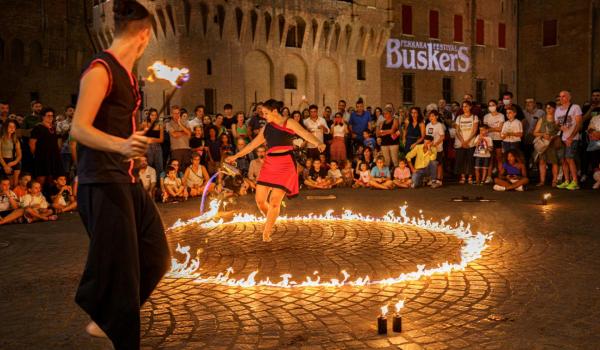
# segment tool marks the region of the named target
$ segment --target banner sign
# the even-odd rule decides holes
[[[398,68],[422,70],[450,72],[467,72],[470,68],[469,47],[463,46],[452,44],[444,44],[436,42],[428,42],[408,40],[392,39],[388,39],[386,47],[387,59],[386,68]]]

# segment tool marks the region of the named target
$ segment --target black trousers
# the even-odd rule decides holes
[[[76,296],[76,301],[105,332],[113,343],[116,350],[127,349],[140,349],[140,309],[169,268],[170,262],[170,254],[164,231],[164,227],[155,204],[140,184],[113,184],[80,184],[78,194],[78,209],[90,239],[88,258]]]

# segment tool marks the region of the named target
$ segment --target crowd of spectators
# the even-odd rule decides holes
[[[322,109],[304,100],[295,108],[283,107],[282,116],[293,118],[328,146],[323,153],[299,137],[294,140],[294,152],[301,186],[306,189],[319,190],[337,187],[389,190],[425,187],[438,188],[451,181],[461,185],[488,185],[497,191],[523,191],[532,184],[576,191],[586,183],[594,189],[600,188],[600,90],[593,90],[590,101],[581,106],[572,102],[569,91],[560,91],[555,100],[542,104],[531,98],[526,99],[524,109],[514,102],[512,93],[506,92],[498,99],[482,103],[474,102],[471,94],[465,94],[461,102],[441,100],[423,107],[395,107],[390,103],[382,107],[369,107],[360,98],[351,106],[341,99],[334,110],[328,106]],[[266,122],[262,117],[261,103],[256,103],[247,111],[234,112],[232,104],[226,104],[220,114],[208,115],[204,106],[198,105],[190,112],[178,106],[171,106],[169,116],[159,116],[157,109],[147,108],[140,116],[140,128],[153,127],[147,132],[150,142],[146,156],[136,160],[140,182],[152,197],[161,202],[181,201],[202,195],[210,178],[215,175],[207,190],[214,194],[245,195],[253,191],[266,154],[265,145],[236,161],[241,175],[233,176],[218,172],[222,160],[241,149],[255,137]],[[12,114],[8,103],[0,101],[0,224],[56,220],[59,214],[77,209],[77,143],[69,134],[75,107],[69,105],[60,113],[33,100],[30,114]]]

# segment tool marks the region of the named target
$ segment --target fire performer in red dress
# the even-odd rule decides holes
[[[284,196],[292,197],[298,194],[299,187],[295,161],[293,155],[293,139],[296,134],[318,147],[320,152],[325,152],[326,145],[320,141],[292,118],[285,118],[280,113],[283,107],[282,102],[271,99],[265,102],[262,106],[263,115],[268,123],[250,143],[236,154],[227,158],[226,162],[231,163],[251,152],[256,148],[266,142],[268,148],[267,155],[257,180],[256,199],[259,210],[267,217],[263,233],[263,241],[271,242],[271,233],[276,220],[279,215],[281,202]]]
[[[163,224],[153,200],[143,188],[133,171],[133,158],[145,155],[149,140],[143,135],[144,131],[136,131],[136,115],[141,101],[137,81],[131,72],[135,62],[143,53],[150,39],[151,31],[151,17],[146,8],[134,1],[114,1],[115,37],[109,50],[99,53],[86,67],[80,82],[80,91],[71,133],[81,146],[78,152],[78,173],[79,181],[78,202],[79,212],[90,239],[87,261],[76,296],[76,301],[89,315],[92,321],[85,329],[92,336],[108,336],[116,349],[138,349],[140,345],[140,308],[169,268],[170,255]]]

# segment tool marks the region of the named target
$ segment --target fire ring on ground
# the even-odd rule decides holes
[[[245,288],[257,287],[286,288],[320,287],[339,288],[344,286],[355,287],[371,285],[384,286],[419,280],[424,277],[464,270],[469,264],[479,259],[487,246],[487,242],[492,239],[493,233],[472,232],[470,225],[461,221],[454,225],[448,224],[450,217],[437,221],[426,219],[420,210],[420,217],[408,217],[407,206],[401,206],[398,215],[392,211],[381,217],[366,216],[346,210],[340,215],[335,215],[333,210],[329,210],[325,214],[289,217],[280,217],[276,226],[301,224],[310,226],[319,225],[366,225],[371,226],[380,224],[389,227],[397,227],[412,231],[419,229],[429,233],[446,235],[463,243],[459,247],[456,261],[451,262],[447,260],[417,265],[415,270],[390,276],[369,276],[358,271],[353,275],[341,268],[337,276],[322,278],[317,271],[304,277],[300,278],[289,273],[282,273],[275,276],[259,276],[259,270],[255,270],[243,276],[237,276],[233,268],[229,267],[216,274],[204,273],[202,269],[201,260],[191,247],[178,244],[176,250],[179,255],[173,258],[171,269],[167,276],[171,278],[188,278],[199,284],[213,284]],[[236,214],[228,222],[218,216],[220,203],[214,200],[209,211],[200,216],[185,222],[177,221],[168,231],[173,232],[182,232],[196,226],[206,229],[225,229],[232,225],[259,224],[265,220],[250,214]],[[273,243],[262,243],[266,252]],[[277,238],[277,231],[273,235],[274,242]],[[278,254],[271,250],[270,254]],[[259,240],[258,236],[252,238]]]

